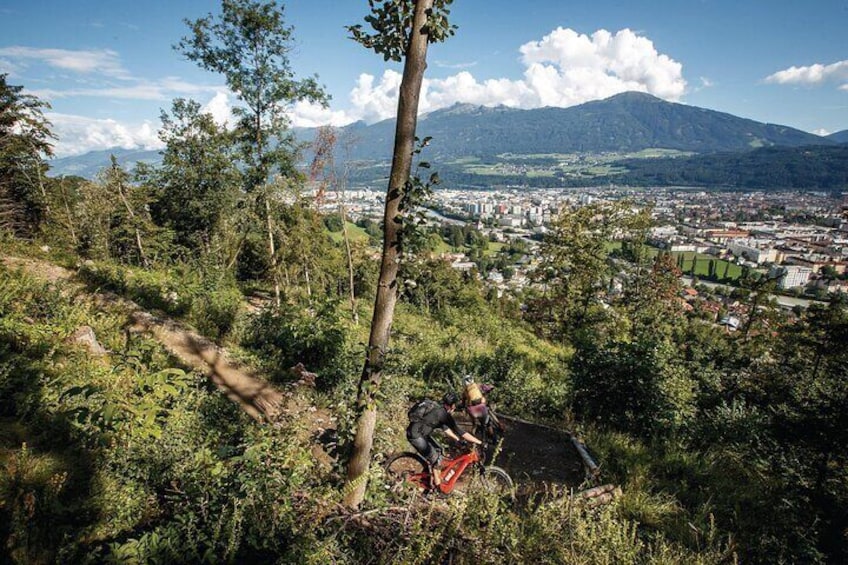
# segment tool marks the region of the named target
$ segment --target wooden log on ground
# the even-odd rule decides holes
[[[598,477],[600,473],[600,467],[592,458],[588,452],[584,443],[575,436],[571,435],[571,441],[581,458],[588,474],[594,478]]]
[[[589,508],[594,508],[602,505],[607,504],[622,495],[622,489],[616,485],[610,484],[606,484],[575,493],[573,497],[576,500],[584,504]]]

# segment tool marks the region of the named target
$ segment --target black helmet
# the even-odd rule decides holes
[[[447,406],[456,406],[459,402],[459,398],[455,392],[451,391],[445,394],[442,399],[442,403]]]

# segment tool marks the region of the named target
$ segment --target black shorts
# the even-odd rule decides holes
[[[432,466],[437,466],[441,457],[441,449],[438,445],[432,438],[428,437],[415,436],[407,435],[407,439],[420,455],[426,459]]]

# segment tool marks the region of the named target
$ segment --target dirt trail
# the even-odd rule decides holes
[[[493,463],[505,469],[516,482],[531,491],[545,490],[547,484],[576,488],[582,484],[586,476],[582,461],[573,446],[568,432],[506,416],[498,415],[506,430],[500,452]],[[471,422],[465,413],[456,412],[455,416],[460,428],[471,432]]]
[[[194,332],[182,327],[170,320],[158,318],[146,312],[138,310],[132,313],[130,317],[134,324],[131,329],[138,331],[148,331],[174,355],[184,363],[205,374],[229,398],[241,406],[243,410],[256,420],[274,421],[279,415],[284,398],[283,394],[268,383],[250,371],[228,360],[226,353],[214,343]]]
[[[130,311],[131,331],[148,331],[173,355],[187,365],[204,374],[249,415],[256,420],[274,421],[284,407],[284,395],[264,380],[228,359],[225,351],[209,340],[169,319],[155,317],[130,300],[112,294],[102,293],[90,293],[97,302],[105,304],[119,304]],[[73,283],[74,272],[41,260],[6,256],[2,256],[2,262],[11,269],[21,269],[32,276],[52,282],[63,281]]]

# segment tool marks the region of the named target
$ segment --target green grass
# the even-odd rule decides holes
[[[693,252],[676,252],[672,254],[676,265],[680,266],[678,257],[682,254],[683,256],[682,273],[708,279],[710,276],[710,262],[713,262],[715,266],[715,275],[718,280],[725,280],[735,281],[741,278],[743,274],[743,270],[741,266],[715,257],[710,255]],[[660,250],[649,246],[649,257],[653,258],[658,254]],[[695,268],[693,273],[693,264]]]
[[[488,257],[490,255],[495,255],[501,251],[507,244],[500,242],[494,242],[490,241],[488,244],[488,247],[485,253]]]
[[[351,241],[361,241],[368,242],[369,237],[365,230],[359,226],[350,222],[346,222],[348,234]],[[343,243],[343,232],[327,232],[335,243]]]

